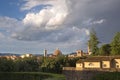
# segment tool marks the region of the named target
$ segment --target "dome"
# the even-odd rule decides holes
[[[58,56],[58,55],[62,55],[62,52],[58,49],[56,49],[53,54],[53,55]]]

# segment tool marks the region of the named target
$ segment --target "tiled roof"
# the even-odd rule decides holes
[[[78,63],[87,62],[95,62],[106,61],[110,61],[114,59],[120,59],[120,56],[94,56],[92,57],[88,57],[85,59],[80,59],[76,62]]]
[[[83,63],[84,61],[84,59],[80,59],[75,63]]]
[[[53,54],[53,55],[58,56],[58,55],[62,55],[62,52],[58,49],[56,49]]]

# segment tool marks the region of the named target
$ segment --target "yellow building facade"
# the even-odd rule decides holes
[[[120,57],[106,56],[102,57],[104,56],[100,57],[101,56],[97,57],[89,57],[85,59],[79,59],[81,60],[77,61],[76,66],[76,68],[87,69],[106,69],[115,68],[120,69]]]

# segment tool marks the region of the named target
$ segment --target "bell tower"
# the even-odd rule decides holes
[[[88,47],[88,55],[91,55],[92,54],[89,44]]]
[[[47,51],[48,50],[44,49],[44,57],[47,57]]]

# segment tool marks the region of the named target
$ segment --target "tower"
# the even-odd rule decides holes
[[[88,55],[91,55],[92,54],[89,44],[88,47]]]
[[[44,57],[47,57],[47,51],[48,50],[44,49]]]
[[[83,51],[81,50],[77,50],[76,53],[77,53],[77,57],[79,57],[83,56]]]

